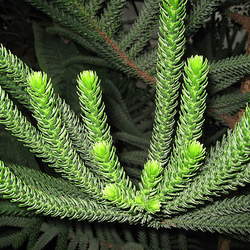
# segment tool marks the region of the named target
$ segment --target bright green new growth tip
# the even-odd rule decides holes
[[[202,68],[204,67],[203,62],[204,60],[202,56],[201,56],[195,55],[197,56],[192,56],[192,57],[188,59],[188,68],[190,68],[192,70],[193,74],[200,76],[201,76]]]
[[[92,71],[84,71],[80,73],[78,81],[79,83],[79,88],[84,87],[88,89],[94,89],[96,86],[98,82],[98,78],[96,74],[96,72]]]
[[[195,141],[193,142],[189,145],[187,149],[187,153],[190,157],[191,158],[195,159],[196,158],[200,156],[203,152],[203,148],[202,144],[201,144],[198,142]]]
[[[110,145],[105,142],[98,142],[100,143],[96,143],[93,147],[93,154],[96,159],[100,161],[107,161],[109,158],[110,149]]]
[[[47,82],[47,75],[42,73],[43,72],[34,72],[34,73],[30,75],[27,79],[27,83],[28,82],[30,87],[35,91],[39,93],[44,93],[46,88]]]

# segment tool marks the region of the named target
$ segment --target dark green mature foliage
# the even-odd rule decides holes
[[[0,163],[1,226],[14,227],[18,225],[21,229],[8,232],[0,238],[0,247],[12,245],[16,249],[27,241],[27,249],[41,249],[53,241],[56,249],[115,249],[139,249],[176,249],[176,239],[168,239],[169,235],[154,231],[140,231],[137,238],[127,229],[119,233],[112,230],[94,228],[80,221],[117,222],[156,228],[180,228],[224,233],[245,240],[249,240],[249,196],[247,190],[242,188],[250,182],[249,153],[250,110],[247,105],[249,93],[242,94],[237,88],[236,83],[249,73],[250,58],[246,55],[235,55],[215,61],[208,60],[196,52],[195,34],[208,20],[223,1],[192,1],[193,8],[187,12],[187,1],[177,0],[146,0],[135,23],[128,30],[124,30],[122,24],[122,11],[126,4],[125,0],[100,1],[56,0],[52,1],[28,0],[28,2],[52,18],[53,24],[47,28],[34,22],[33,27],[37,58],[42,72],[36,72],[2,46],[0,52],[0,123],[34,155],[24,150],[26,161],[4,159]],[[223,123],[221,115],[234,113],[246,106],[244,115],[233,131],[228,131],[216,145],[205,150],[203,131],[207,104],[209,116]],[[180,249],[200,249],[199,243],[191,242],[183,236],[178,236],[177,245]],[[149,43],[154,32],[153,27],[159,30],[157,48],[150,48]],[[133,77],[144,82],[144,88],[137,89]],[[37,164],[34,157],[42,159],[42,163]],[[185,48],[191,48],[193,44],[194,49],[185,53]],[[66,223],[63,218],[74,220]],[[234,92],[227,90],[233,85]],[[208,52],[207,58],[214,58]],[[155,98],[154,108],[152,98]]]

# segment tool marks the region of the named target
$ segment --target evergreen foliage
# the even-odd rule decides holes
[[[109,249],[105,244],[112,241],[126,249],[160,249],[166,245],[170,250],[173,242],[184,249],[192,245],[194,249],[200,249],[199,245],[180,235],[173,241],[166,232],[157,234],[154,230],[139,231],[136,238],[128,229],[118,233],[104,228],[95,230],[91,224],[83,224],[82,221],[117,222],[156,228],[180,228],[223,233],[238,238],[250,239],[249,192],[244,187],[250,183],[249,147],[250,143],[250,109],[247,104],[250,93],[242,93],[235,84],[249,73],[250,55],[239,55],[210,62],[205,56],[185,51],[188,38],[193,37],[200,27],[206,23],[215,10],[223,1],[192,1],[194,7],[188,12],[189,1],[183,0],[147,0],[137,19],[127,32],[122,25],[122,11],[126,4],[126,0],[95,1],[61,0],[26,0],[32,5],[51,17],[54,23],[45,29],[37,23],[33,24],[36,50],[40,71],[35,71],[1,45],[0,52],[0,124],[42,162],[39,166],[28,167],[14,162],[0,161],[0,227],[20,227],[20,229],[0,235],[0,247],[12,246],[17,249],[27,242],[27,249],[42,249],[55,239],[56,249],[95,249],[104,244],[103,249]],[[203,134],[207,106],[209,115],[220,121],[222,114],[233,114],[245,107],[244,114],[233,130],[228,130],[214,146],[206,145]],[[137,90],[130,78],[121,78],[116,71],[141,80],[151,91]],[[148,45],[153,33],[152,27],[159,28],[157,48],[149,49]],[[71,40],[67,45],[58,35]],[[71,228],[67,227],[64,219],[71,220]],[[155,104],[151,106],[154,93]],[[111,80],[110,73],[117,77]]]

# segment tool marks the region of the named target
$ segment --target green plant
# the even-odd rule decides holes
[[[29,2],[53,18],[56,24],[47,28],[48,32],[61,35],[72,40],[86,49],[95,53],[95,58],[91,55],[82,55],[74,44],[68,46],[61,42],[60,46],[67,51],[69,57],[57,64],[51,64],[54,58],[43,56],[41,41],[45,41],[42,37],[52,38],[40,25],[34,24],[34,31],[40,67],[47,72],[35,72],[2,46],[0,53],[0,122],[12,134],[53,170],[47,172],[1,161],[0,166],[0,189],[1,197],[17,204],[11,213],[23,216],[39,214],[62,218],[93,221],[110,221],[125,222],[157,228],[180,228],[245,235],[249,234],[249,194],[234,191],[250,182],[249,153],[249,139],[250,109],[246,107],[244,115],[233,131],[229,131],[207,154],[201,140],[207,94],[206,87],[210,79],[209,92],[213,94],[208,103],[212,109],[224,104],[227,108],[227,114],[234,113],[244,106],[249,97],[249,93],[243,94],[236,91],[222,95],[220,91],[229,87],[249,72],[250,57],[246,55],[236,56],[211,63],[202,56],[194,55],[184,60],[185,38],[197,31],[222,1],[198,1],[187,18],[188,22],[185,30],[186,1],[176,0],[163,0],[158,8],[159,1],[146,0],[140,16],[129,31],[118,30],[121,25],[121,11],[127,1],[117,0],[108,1],[105,6],[104,1],[59,0],[51,1],[30,0]],[[114,138],[144,150],[119,153],[114,144],[103,100],[99,74],[105,78],[109,73],[98,67],[102,66],[140,79],[155,86],[155,113],[153,123],[137,125],[135,121],[145,121],[146,114],[133,118],[114,83],[104,79],[106,86],[102,86],[107,97],[107,111],[115,127],[122,130],[114,134]],[[74,105],[74,112],[57,93],[58,84],[66,79],[70,82],[77,72],[77,90],[80,106]],[[150,27],[156,27],[159,15],[159,29],[158,48],[142,52],[152,35]],[[140,170],[123,167],[123,162],[144,164]],[[80,65],[88,63],[97,66],[97,72],[82,69]],[[147,103],[147,100],[137,102],[139,95],[134,98],[128,87],[128,96],[138,105]],[[209,114],[221,122],[220,110]],[[21,111],[32,112],[33,118],[24,116]]]

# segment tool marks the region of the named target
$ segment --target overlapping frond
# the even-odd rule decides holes
[[[36,217],[34,218],[27,218],[11,216],[1,216],[0,219],[1,223],[2,222],[0,226],[17,227],[21,229],[19,230],[14,230],[13,232],[9,232],[6,229],[6,233],[1,234],[0,241],[0,248],[7,248],[12,247],[15,249],[21,248],[27,239],[29,241],[27,245],[27,249],[30,249],[32,244],[34,243],[34,240],[33,240],[36,236],[37,232],[37,228],[39,228],[42,222],[41,218]]]
[[[50,2],[38,0],[26,0],[30,3],[44,12],[65,28],[52,28],[52,31],[61,34],[68,36],[72,36],[72,39],[79,43],[84,47],[88,48],[107,60],[112,67],[132,76],[141,78],[144,81],[150,83],[154,83],[155,79],[149,74],[141,69],[119,46],[113,37],[116,30],[120,26],[121,9],[127,1],[114,0],[109,2],[104,10],[104,12],[100,19],[91,17],[92,10],[86,9],[89,6],[82,6],[82,3],[78,3],[78,1],[56,1]]]
[[[169,221],[170,224],[176,227],[178,227],[186,229],[192,229],[190,228],[197,230],[214,232],[215,231],[221,233],[226,233],[246,235],[249,234],[250,230],[249,225],[249,213],[238,214],[222,216],[211,216],[211,214],[201,214],[192,216],[192,214],[187,213],[187,214],[182,216],[176,217],[176,218]],[[168,220],[167,223],[165,224],[168,224]]]
[[[204,24],[209,20],[209,18],[220,4],[221,4],[222,0],[199,0],[195,2],[195,5],[189,16],[188,21],[186,32],[188,36],[192,34],[196,31]]]
[[[135,58],[137,55],[144,47],[150,38],[151,38],[152,34],[156,28],[156,23],[158,22],[159,8],[159,0],[146,0],[138,17],[128,32],[128,33],[123,36],[119,44],[120,47],[125,51],[127,51],[131,58]]]
[[[30,68],[18,58],[5,48],[1,44],[0,55],[0,70],[3,77],[0,82],[1,87],[13,96],[12,97],[22,104],[30,110],[34,108],[30,105],[30,98],[27,92],[27,82],[26,80],[29,74],[30,74],[34,71]],[[75,148],[82,154],[86,155],[86,151],[87,143],[85,137],[85,133],[78,117],[65,102],[65,101],[58,96],[57,95],[56,100],[58,103],[57,105],[61,107],[59,110],[64,124],[69,134]],[[7,74],[3,72],[8,72]]]
[[[209,75],[210,81],[209,91],[213,94],[222,90],[230,86],[235,83],[241,79],[246,75],[250,73],[250,56],[248,55],[239,55],[241,56],[237,56],[224,59],[214,62],[210,64],[210,71]]]
[[[100,18],[99,23],[99,24],[103,31],[104,31],[110,36],[114,35],[117,31],[121,24],[121,20],[122,10],[124,7],[126,3],[126,0],[110,0],[104,10],[104,12]]]
[[[227,117],[231,118],[230,117],[230,115],[235,116],[236,116],[238,112],[243,112],[243,110],[250,99],[250,92],[243,93],[237,89],[228,93],[224,93],[223,95],[218,94],[217,96],[210,98],[207,104],[208,109],[207,110],[209,115],[221,123],[227,125],[225,126],[229,126],[229,124],[227,121]]]
[[[29,217],[30,215],[30,217],[34,216],[34,213],[24,208],[18,207],[17,204],[11,202],[7,200],[1,200],[0,203],[0,215],[9,216],[14,216]]]
[[[113,221],[119,218],[125,221],[136,221],[137,219],[128,215],[124,214],[120,211],[115,212],[113,209],[108,208],[104,209],[104,207],[89,199],[85,200],[78,197],[76,198],[66,195],[59,191],[53,190],[53,194],[48,192],[47,187],[42,185],[38,186],[35,188],[26,183],[11,171],[9,167],[5,166],[4,162],[0,162],[0,190],[3,195],[3,198],[7,198],[12,200],[14,202],[18,202],[22,207],[27,207],[37,213],[41,213],[55,217],[59,217],[62,218],[66,217],[74,219],[83,220],[87,219],[91,221],[95,220],[104,221]]]

